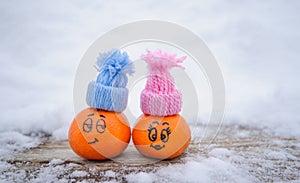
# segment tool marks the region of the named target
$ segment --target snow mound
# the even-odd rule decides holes
[[[12,132],[4,132],[0,133],[0,156],[2,157],[6,157],[10,155],[11,155],[12,152],[21,151],[38,146],[41,142],[41,140],[39,137],[35,137],[27,136],[18,132],[14,131],[10,131]]]
[[[51,166],[55,165],[59,165],[64,163],[64,161],[60,159],[54,159],[50,161],[49,164],[49,165],[53,165]]]
[[[230,163],[213,157],[211,157],[204,159],[203,157],[199,157],[193,160],[191,159],[184,164],[171,165],[166,167],[159,168],[155,173],[146,173],[142,172],[134,174],[126,175],[127,181],[132,182],[193,182],[198,183],[212,182],[251,182],[257,178],[250,176],[247,172],[242,169],[237,168]]]
[[[146,183],[150,183],[154,182],[155,178],[155,174],[151,173],[140,172],[135,174],[130,174],[126,176],[127,181],[131,183],[141,182]]]
[[[88,173],[84,171],[80,171],[76,170],[77,171],[72,172],[70,175],[71,178],[75,178],[84,177],[88,175]]]

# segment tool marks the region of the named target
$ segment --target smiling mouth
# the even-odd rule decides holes
[[[149,146],[153,148],[156,150],[160,150],[164,148],[165,146],[166,145],[159,146],[161,145],[155,145],[155,146],[152,144]]]
[[[96,138],[93,139],[95,140],[87,143],[89,144],[93,144],[98,142],[100,141]]]

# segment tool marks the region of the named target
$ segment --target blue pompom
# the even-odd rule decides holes
[[[101,53],[98,58],[96,63],[97,65],[96,67],[99,73],[96,82],[98,82],[104,85],[108,86],[121,87],[125,87],[127,83],[127,78],[126,74],[127,74],[131,75],[134,71],[134,69],[133,64],[129,58],[128,54],[125,52],[121,53],[120,50],[115,49],[105,53]]]

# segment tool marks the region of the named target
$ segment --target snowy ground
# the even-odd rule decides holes
[[[30,182],[94,182],[98,181],[119,182],[125,181],[132,182],[268,182],[272,181],[279,182],[296,182],[300,181],[300,138],[288,138],[276,137],[264,131],[235,126],[222,127],[220,134],[206,149],[201,148],[209,144],[206,142],[200,142],[195,139],[185,154],[181,157],[174,160],[139,165],[128,163],[121,163],[112,161],[96,162],[83,160],[77,157],[69,148],[67,141],[54,141],[46,137],[41,138],[33,137],[25,137],[31,139],[45,139],[44,144],[38,147],[22,153],[12,154],[1,160],[0,167],[0,177],[2,182],[23,182],[23,180]],[[10,140],[11,144],[18,146],[20,142]],[[31,144],[31,147],[37,146],[38,142]],[[129,157],[135,161],[139,157]],[[25,141],[23,145],[29,147]],[[134,151],[134,147],[128,148]],[[17,148],[11,148],[12,151]],[[126,155],[122,158],[128,158]]]
[[[0,2],[0,63],[0,182],[56,182],[101,180],[108,181],[127,181],[131,182],[148,181],[180,182],[184,181],[197,182],[260,182],[283,181],[299,182],[300,162],[300,120],[299,49],[300,45],[299,22],[300,1],[292,0],[287,2],[282,0],[264,1],[221,1],[215,0],[167,1],[154,0],[126,1],[86,1],[82,0],[62,1],[18,1],[13,0]],[[222,130],[216,140],[205,149],[200,148],[207,144],[198,142],[196,137],[186,155],[174,161],[164,162],[149,166],[117,165],[110,162],[100,163],[91,162],[86,164],[64,156],[71,154],[57,154],[57,157],[29,156],[33,152],[44,152],[42,147],[55,148],[70,152],[66,145],[67,131],[74,116],[72,90],[77,66],[88,47],[101,35],[120,25],[146,19],[152,19],[170,21],[186,27],[204,40],[218,61],[224,77],[226,89],[226,112]],[[212,101],[205,95],[210,93],[209,87],[203,87],[199,81],[200,94],[199,99],[201,120],[207,119]],[[128,108],[139,109],[130,102]],[[58,147],[54,144],[66,144]]]

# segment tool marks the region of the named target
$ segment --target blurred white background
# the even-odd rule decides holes
[[[274,1],[239,1],[235,0],[221,1],[206,1],[202,0],[184,1],[82,1],[17,1],[13,0],[0,2],[0,58],[1,62],[0,73],[1,84],[0,97],[0,131],[18,130],[24,133],[43,131],[53,135],[60,139],[66,138],[67,129],[74,115],[72,96],[73,85],[76,69],[83,55],[93,41],[106,32],[120,25],[140,20],[149,19],[165,20],[179,24],[198,34],[207,44],[215,56],[223,72],[227,92],[226,113],[224,125],[238,124],[258,128],[264,128],[271,129],[275,134],[285,136],[300,136],[300,88],[299,84],[300,32],[299,14],[300,2],[295,0],[287,1],[272,0]]]

